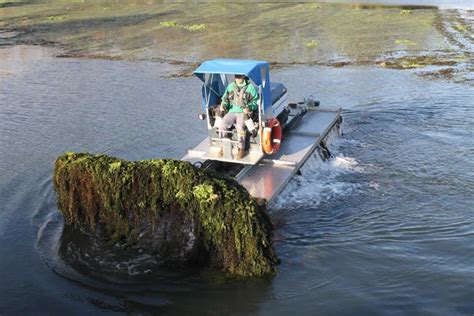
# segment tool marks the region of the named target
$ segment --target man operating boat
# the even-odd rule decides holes
[[[257,91],[246,76],[236,74],[233,82],[228,85],[222,98],[220,111],[225,114],[219,125],[219,130],[220,138],[225,137],[233,125],[235,126],[238,136],[238,151],[236,157],[238,159],[242,159],[245,155],[245,141],[246,137],[245,120],[252,116],[252,112],[257,109],[259,96]],[[219,152],[219,157],[223,157],[223,149],[221,144],[221,148]]]

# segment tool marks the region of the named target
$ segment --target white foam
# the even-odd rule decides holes
[[[345,155],[341,155],[335,157],[329,161],[329,165],[334,168],[333,169],[341,171],[350,171],[363,172],[364,168],[359,165],[358,161],[354,158],[348,157],[343,156]]]
[[[275,200],[270,207],[273,209],[293,209],[303,207],[313,207],[319,205],[321,202],[349,194],[353,192],[361,185],[346,180],[345,175],[361,173],[365,170],[355,158],[349,157],[339,154],[332,158],[326,161],[322,160],[316,151],[301,168],[301,174],[294,177],[279,196]]]

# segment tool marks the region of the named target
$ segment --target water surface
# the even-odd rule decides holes
[[[141,159],[163,157],[179,158],[205,136],[204,126],[196,118],[199,111],[199,81],[192,78],[165,79],[169,71],[179,71],[179,66],[143,61],[135,62],[53,58],[54,53],[43,49],[15,46],[0,51],[0,202],[0,314],[73,313],[263,314],[407,314],[472,315],[474,308],[474,210],[472,197],[474,193],[474,113],[473,89],[468,85],[428,80],[416,75],[417,70],[393,70],[370,67],[351,67],[339,68],[302,66],[272,71],[272,79],[286,83],[292,100],[299,100],[312,93],[325,107],[343,107],[344,135],[330,144],[335,158],[325,163],[313,157],[270,209],[270,215],[276,224],[275,247],[282,262],[275,279],[228,282],[209,275],[163,275],[161,279],[138,282],[133,276],[140,261],[121,262],[120,269],[130,269],[130,279],[106,281],[67,265],[59,255],[63,222],[56,205],[51,179],[54,159],[65,151],[102,152],[127,159]]]

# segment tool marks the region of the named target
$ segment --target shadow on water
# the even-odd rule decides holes
[[[162,267],[160,258],[156,257],[154,253],[149,253],[145,250],[131,247],[119,243],[111,244],[96,234],[94,235],[66,225],[62,233],[58,254],[64,262],[82,275],[86,275],[95,279],[116,284],[125,283],[154,283],[162,281],[164,277],[171,279],[175,277],[179,279],[198,274],[199,270],[185,267],[186,266]]]
[[[272,279],[229,279],[217,271],[178,267],[156,267],[157,259],[142,251],[109,244],[99,238],[64,225],[59,212],[53,207],[47,212],[45,204],[41,211],[35,215],[35,221],[41,226],[38,232],[37,248],[45,263],[58,275],[94,293],[91,297],[81,295],[80,301],[94,306],[103,311],[152,313],[161,312],[191,313],[202,312],[207,315],[208,306],[212,306],[221,313],[255,313],[261,300],[266,299],[272,283]]]

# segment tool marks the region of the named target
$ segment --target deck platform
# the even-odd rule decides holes
[[[237,181],[245,187],[252,196],[270,202],[280,193],[290,180],[298,171],[305,162],[327,136],[331,130],[339,122],[341,114],[341,110],[326,110],[318,108],[310,109],[284,136],[281,148],[275,155],[262,158],[248,155],[238,162],[246,165],[235,177]],[[192,162],[205,159],[211,159],[209,152],[209,139],[205,139],[182,159]],[[256,165],[254,161],[259,161]]]
[[[339,120],[340,115],[340,111],[322,110],[317,110],[309,111],[303,118],[291,131],[284,140],[280,149],[276,155],[270,159],[264,159],[257,165],[253,166],[247,170],[244,169],[235,179],[244,186],[252,196],[271,202],[284,188],[301,167],[326,137]]]
[[[225,149],[224,156],[219,158],[218,154],[219,148],[217,147],[211,147],[209,137],[206,137],[201,143],[194,148],[189,150],[188,152],[181,160],[189,161],[193,163],[197,161],[203,161],[209,159],[215,160],[219,160],[224,162],[239,163],[249,165],[254,165],[260,161],[263,157],[263,153],[250,152],[245,156],[241,159],[237,161],[232,158],[236,155],[236,150]]]

